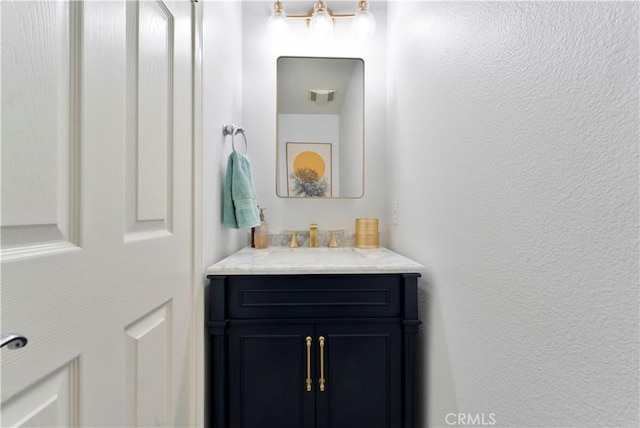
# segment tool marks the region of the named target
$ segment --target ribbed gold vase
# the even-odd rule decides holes
[[[378,223],[378,219],[372,218],[358,218],[354,221],[356,222],[355,233],[355,247],[367,249],[378,248],[379,244],[378,238],[379,236]]]

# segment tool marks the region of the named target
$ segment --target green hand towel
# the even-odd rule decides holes
[[[223,200],[223,225],[227,227],[236,229],[253,227],[260,225],[260,221],[250,163],[248,157],[240,153],[234,151],[230,155],[228,159],[224,185]]]

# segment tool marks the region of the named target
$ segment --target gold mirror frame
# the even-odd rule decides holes
[[[277,88],[276,103],[276,195],[281,198],[306,199],[359,199],[364,197],[365,180],[365,64],[362,58],[280,56],[276,63]],[[332,74],[340,75],[341,82],[335,85],[341,89],[334,95],[340,106],[350,86],[352,79],[356,79],[356,89],[361,87],[361,94],[350,96],[349,100],[359,103],[360,111],[356,108],[351,109],[351,116],[359,118],[360,124],[356,126],[347,128],[360,135],[351,146],[342,139],[340,126],[332,132],[339,137],[334,141],[329,141],[325,138],[298,134],[291,138],[282,135],[281,115],[301,115],[308,114],[310,121],[314,115],[319,119],[325,114],[330,121],[329,116],[338,116],[334,109],[331,113],[307,113],[316,107],[305,106],[301,113],[282,112],[281,107],[283,100],[283,81],[289,78],[292,73],[302,70],[303,65],[307,67],[304,74],[300,72],[294,84],[298,86],[295,93],[299,104],[301,96],[312,98],[311,90],[335,89],[330,78]],[[311,176],[290,173],[295,169],[292,156],[300,154],[303,150],[309,165],[322,165],[320,177],[314,169]],[[293,186],[303,186],[309,196],[290,195]],[[332,96],[323,91],[315,93],[315,97],[325,102]],[[296,70],[285,69],[280,66],[296,62]],[[307,82],[298,82],[300,75],[309,77]],[[337,171],[340,182],[334,183],[333,178]],[[352,173],[346,169],[355,167],[361,169]],[[309,73],[308,67],[314,64],[319,64]],[[326,127],[318,125],[316,131],[321,128],[325,131]],[[347,70],[351,67],[350,73],[340,71]],[[346,194],[344,188],[352,190]],[[358,152],[352,155],[347,151]],[[304,144],[308,145],[308,149],[304,149]],[[311,177],[308,181],[303,177]]]

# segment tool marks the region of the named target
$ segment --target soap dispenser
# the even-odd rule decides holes
[[[268,226],[265,220],[265,213],[264,215],[265,208],[260,208],[260,225],[255,228],[255,234],[254,238],[255,248],[260,249],[268,248],[269,244]]]

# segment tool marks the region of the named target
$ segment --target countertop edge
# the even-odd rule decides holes
[[[423,274],[426,268],[419,269],[412,267],[413,268],[375,269],[337,269],[333,270],[325,269],[319,269],[315,270],[307,269],[298,269],[294,268],[288,269],[245,269],[242,271],[239,269],[234,269],[232,273],[230,269],[210,270],[206,270],[206,276],[240,276],[263,275],[303,275],[307,274],[311,275],[354,274],[366,275],[371,274]]]
[[[240,276],[263,275],[330,275],[335,274],[339,275],[396,274],[415,274],[422,275],[427,271],[426,267],[402,255],[384,247],[370,250],[364,250],[364,252],[371,251],[383,253],[394,260],[389,266],[379,265],[383,260],[375,259],[372,265],[342,266],[318,265],[311,266],[307,265],[296,266],[292,265],[261,266],[250,260],[245,260],[245,265],[224,265],[234,258],[246,257],[252,253],[259,254],[255,249],[246,247],[222,259],[205,270],[205,276]]]

